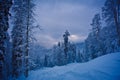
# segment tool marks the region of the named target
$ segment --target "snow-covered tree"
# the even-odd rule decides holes
[[[32,35],[32,31],[35,26],[33,26],[34,21],[33,14],[33,9],[35,5],[34,6],[33,0],[27,0],[25,1],[26,13],[24,14],[28,15],[26,17],[26,39],[25,44],[26,42],[25,49],[26,47],[25,56],[25,76],[28,77],[29,63],[29,50],[30,46],[29,48],[30,44],[30,43]]]
[[[25,27],[26,29],[25,22],[27,22],[23,20],[27,20],[25,18],[24,10],[25,11],[23,4],[23,1],[21,0],[17,1],[19,0],[15,0],[14,3],[13,7],[14,15],[13,23],[12,38],[12,42],[13,46],[12,53],[12,62],[13,68],[12,66],[13,70],[12,72],[13,76],[14,77],[16,78],[24,74],[24,62],[23,64],[24,60],[25,48]]]
[[[68,44],[68,48],[67,59],[67,63],[72,63],[76,61],[76,48],[75,44],[69,42]]]
[[[44,66],[47,67],[48,65],[48,55],[45,55],[44,62]]]
[[[100,37],[101,31],[101,21],[100,14],[95,14],[95,15],[92,20],[91,27],[92,25],[92,29],[91,33],[90,33],[85,41],[85,47],[86,51],[85,49],[86,54],[88,54],[88,60],[90,60],[95,58],[101,55],[102,55],[103,50],[101,36]]]
[[[6,70],[8,70],[7,67],[8,62],[7,64],[8,60],[7,62],[8,57],[9,57],[11,56],[6,56],[9,54],[7,50],[8,48],[9,35],[8,35],[7,31],[9,27],[8,23],[8,19],[10,18],[8,18],[10,13],[9,12],[10,8],[12,4],[12,0],[0,0],[0,80],[7,80],[8,76],[6,75],[8,75]]]
[[[92,31],[93,35],[97,36],[96,37],[98,41],[99,39],[98,40],[101,28],[101,21],[100,14],[95,14],[94,18],[93,19],[91,24],[92,28]]]
[[[13,15],[14,13],[13,17],[14,15],[13,23],[12,38],[13,48],[12,52],[13,50],[12,54],[13,53],[12,57],[13,71],[13,76],[17,78],[18,77],[22,75],[25,75],[27,77],[28,75],[29,66],[28,68],[29,63],[28,65],[29,60],[28,62],[29,48],[29,42],[31,39],[31,31],[32,31],[34,27],[33,26],[34,19],[33,18],[33,9],[34,5],[32,1],[33,0],[24,0],[26,1],[20,0],[14,0],[14,4],[12,10],[13,8]]]
[[[76,48],[75,44],[68,42],[67,47],[67,59],[64,51],[65,47],[63,42],[59,42],[58,45],[55,45],[52,50],[52,54],[54,54],[50,57],[53,57],[53,61],[52,59],[54,65],[62,66],[63,65],[70,63],[76,62]]]
[[[115,26],[118,38],[118,41],[117,41],[120,46],[120,0],[106,0],[106,1],[103,8],[102,9],[103,18],[106,22],[108,26]]]
[[[83,56],[81,52],[80,51],[79,49],[78,51],[76,59],[76,62],[83,62],[84,60],[83,61]]]
[[[54,65],[56,65],[60,66],[65,64],[65,60],[64,47],[63,43],[60,42],[59,41],[57,46],[56,44],[53,48],[53,55],[54,59],[53,57],[54,61]]]
[[[85,49],[84,51],[87,55],[88,60],[90,60],[94,58],[98,57],[102,55],[104,55],[108,53],[112,53],[115,52],[120,51],[119,42],[120,44],[120,22],[119,17],[120,19],[119,13],[120,15],[120,10],[119,5],[120,7],[120,1],[118,0],[106,0],[106,1],[103,8],[102,7],[102,12],[103,18],[105,21],[105,25],[104,25],[102,29],[100,23],[100,19],[99,15],[95,16],[92,21],[92,25],[93,29],[91,33],[90,33],[85,41]],[[96,32],[95,33],[97,26],[96,28],[96,23],[100,30],[97,30],[97,34],[95,34]],[[94,30],[95,28],[95,32]],[[98,33],[99,31],[99,35]]]
[[[67,57],[68,47],[68,36],[70,36],[70,34],[67,29],[66,31],[63,35],[64,41],[64,48],[65,58],[67,61]]]

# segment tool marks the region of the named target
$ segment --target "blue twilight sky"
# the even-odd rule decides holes
[[[35,18],[37,23],[42,26],[43,31],[37,31],[37,33],[35,35],[37,39],[37,42],[44,46],[45,47],[49,48],[51,47],[59,41],[62,41],[62,36],[66,29],[70,32],[71,36],[70,35],[70,40],[73,42],[79,42],[84,41],[84,40],[87,36],[90,31],[91,27],[90,24],[94,15],[95,14],[100,12],[105,0],[36,0],[35,3],[37,4],[35,10]]]

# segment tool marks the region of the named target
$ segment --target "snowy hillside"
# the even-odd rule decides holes
[[[75,63],[69,64],[65,66],[60,66],[62,67],[57,66],[52,68],[46,68],[39,70],[35,71],[31,71],[30,74],[30,75],[27,80],[120,80],[120,53],[111,53],[113,54],[109,54],[98,58],[93,60],[86,63]]]

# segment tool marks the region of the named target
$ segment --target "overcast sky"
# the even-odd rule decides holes
[[[45,47],[49,48],[51,47],[59,41],[62,41],[62,35],[64,34],[65,30],[67,30],[69,31],[71,35],[70,40],[73,42],[79,42],[84,41],[84,40],[87,36],[90,31],[91,27],[90,24],[92,19],[94,15],[95,14],[100,12],[102,7],[104,3],[104,0],[36,0],[35,18],[38,24],[41,25],[43,30],[41,31],[38,30],[36,34],[35,35],[37,39],[37,42],[44,46]]]

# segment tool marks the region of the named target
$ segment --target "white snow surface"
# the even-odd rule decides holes
[[[31,71],[28,78],[26,79],[29,80],[120,80],[120,52],[116,53],[113,53],[105,55],[85,63],[74,63],[63,66],[56,66],[52,68],[46,68],[34,71]]]

